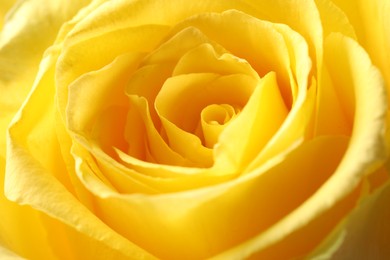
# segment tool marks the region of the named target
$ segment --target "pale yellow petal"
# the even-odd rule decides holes
[[[95,15],[87,18],[77,29],[75,33],[81,32],[92,35],[98,33],[101,27],[103,31],[111,30],[113,25],[112,21],[115,20],[115,26],[121,28],[143,24],[160,24],[173,25],[186,18],[206,12],[212,12],[219,13],[231,9],[239,10],[259,18],[290,25],[293,29],[299,32],[309,40],[310,50],[311,56],[315,57],[317,51],[318,57],[321,57],[322,31],[319,13],[314,2],[309,0],[302,1],[298,4],[292,1],[277,0],[272,2],[247,0],[239,1],[196,1],[189,3],[184,3],[178,0],[166,2],[154,1],[126,1],[122,0],[114,3],[108,3],[103,7],[96,10]],[[110,12],[116,13],[114,19]]]
[[[72,255],[80,255],[88,258],[101,259],[113,258],[118,259],[139,258],[154,259],[147,252],[122,237],[112,230],[102,222],[85,207],[70,193],[46,170],[36,161],[32,158],[25,148],[11,141],[9,148],[8,162],[6,174],[5,193],[8,199],[22,205],[29,205],[55,219],[58,229],[70,234],[58,236],[58,232],[51,233],[56,238],[53,243],[57,245],[56,249],[66,250],[67,254]],[[56,231],[49,221],[47,231]]]
[[[356,39],[355,30],[348,19],[347,15],[336,5],[332,1],[326,0],[315,0],[318,10],[320,14],[324,37],[328,35],[333,32],[339,32],[349,37]]]
[[[21,256],[7,248],[0,244],[0,258],[6,260],[20,260],[27,259],[22,257]]]
[[[0,33],[3,27],[4,22],[5,24],[6,16],[7,12],[10,11],[11,7],[16,3],[16,0],[3,0],[0,4]]]
[[[40,213],[29,207],[21,206],[14,202],[8,200],[4,195],[4,184],[5,162],[4,158],[0,157],[0,220],[0,258],[3,259],[4,253],[8,255],[7,252],[2,250],[2,244],[6,249],[8,251],[12,251],[21,256],[31,259],[43,258],[50,259],[54,258],[52,250],[49,246],[47,238],[47,232],[41,221]]]
[[[43,53],[48,46],[55,40],[58,31],[64,22],[71,18],[77,11],[89,2],[89,0],[74,0],[70,1],[66,0],[52,1],[48,2],[44,0],[28,0],[24,1],[19,1],[8,16],[6,25],[0,33],[0,105],[1,109],[0,124],[0,152],[4,157],[5,137],[6,127],[26,97],[31,88],[36,73]]]
[[[370,56],[374,65],[379,67],[385,79],[388,90],[388,98],[390,101],[390,52],[388,51],[390,48],[390,2],[386,0],[359,0],[355,1],[341,0],[331,0],[335,3],[346,13],[356,32],[359,43],[366,49]]]

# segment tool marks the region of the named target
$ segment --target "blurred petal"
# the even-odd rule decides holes
[[[3,0],[0,4],[0,33],[1,31],[4,23],[6,19],[6,15],[9,10],[10,12],[11,7],[15,4],[16,0]]]
[[[388,259],[390,256],[390,248],[388,244],[390,240],[390,225],[389,221],[390,217],[390,181],[387,184],[372,194],[366,197],[351,213],[347,218],[343,220],[335,231],[326,239],[322,245],[306,258],[315,260],[328,259]]]
[[[14,252],[5,247],[0,244],[0,258],[4,260],[20,260],[25,259],[18,255]]]

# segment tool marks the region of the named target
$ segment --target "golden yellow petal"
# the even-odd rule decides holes
[[[148,102],[145,98],[134,95],[129,95],[130,106],[130,110],[128,111],[126,131],[125,135],[128,142],[130,144],[128,152],[129,155],[134,156],[138,159],[153,162],[157,162],[161,164],[178,165],[191,165],[195,164],[170,147],[164,138],[154,124],[152,120]]]
[[[315,114],[316,112],[316,124],[315,135],[329,135],[338,134],[350,136],[353,128],[353,118],[347,114],[346,107],[347,102],[345,98],[352,98],[353,94],[347,91],[341,91],[340,87],[345,89],[345,85],[340,84],[336,86],[329,74],[329,68],[323,65],[321,77],[321,82],[318,83],[317,100]]]
[[[117,57],[114,61],[98,71],[89,72],[84,74],[69,86],[69,102],[67,106],[67,126],[72,131],[91,135],[95,123],[102,112],[111,107],[123,107],[127,108],[128,104],[128,100],[124,92],[131,73],[137,66],[142,57],[140,53],[128,53]],[[119,130],[113,129],[112,133],[120,134]]]
[[[250,164],[262,150],[269,140],[277,131],[287,116],[288,111],[282,99],[276,80],[275,73],[270,73],[261,79],[245,107],[235,120],[229,124],[221,135],[220,140],[215,148],[215,158],[217,167],[226,168],[231,165],[239,173]]]
[[[275,71],[278,76],[278,82],[283,98],[289,107],[293,101],[290,85],[290,66],[291,62],[288,47],[282,34],[276,30],[271,23],[257,19],[241,12],[234,10],[229,10],[221,14],[211,13],[202,14],[188,19],[177,25],[173,30],[178,31],[189,26],[194,26],[198,28],[207,36],[214,41],[221,45],[228,51],[237,57],[246,60],[257,73],[262,77],[271,71]],[[244,41],[245,48],[241,47]],[[238,20],[246,22],[237,23]]]
[[[184,157],[195,162],[201,166],[211,166],[213,162],[212,151],[202,145],[200,138],[194,135],[195,130],[200,121],[200,117],[202,109],[211,104],[233,104],[239,107],[244,107],[251,93],[256,86],[257,81],[251,77],[243,74],[235,74],[224,76],[212,73],[195,73],[179,75],[169,78],[164,84],[156,99],[155,107],[161,118],[162,124],[167,135],[170,146]]]

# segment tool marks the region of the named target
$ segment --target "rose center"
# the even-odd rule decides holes
[[[231,121],[240,113],[240,109],[229,104],[211,104],[204,108],[201,113],[200,117],[200,121],[196,130],[195,133],[203,142],[206,147],[211,148],[218,142],[218,138],[220,134]]]

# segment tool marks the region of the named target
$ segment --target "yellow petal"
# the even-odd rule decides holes
[[[205,12],[220,12],[231,9],[239,10],[266,20],[272,17],[272,21],[288,24],[309,39],[309,48],[311,56],[318,59],[322,58],[322,34],[319,16],[315,4],[311,1],[305,1],[298,5],[283,1],[278,1],[274,3],[245,1],[223,2],[205,1],[201,3],[191,3],[191,7],[187,4],[183,5],[180,1],[172,1],[163,3],[150,1],[137,1],[133,2],[119,1],[114,4],[109,2],[99,7],[75,27],[70,36],[73,42],[79,42],[85,39],[98,38],[102,38],[111,31],[126,30],[125,28],[135,28],[142,25],[155,24],[173,25],[186,18]],[[89,49],[85,49],[76,54],[79,57]],[[235,28],[238,24],[234,22],[231,28]],[[150,39],[146,42],[149,47]],[[137,45],[144,47],[141,42]],[[97,55],[89,55],[89,57],[94,57]],[[158,15],[154,10],[159,10]],[[115,18],[111,15],[115,12]],[[288,56],[282,55],[282,59]],[[278,68],[289,68],[282,66]],[[132,11],[137,9],[137,13]],[[279,11],[284,9],[284,13]],[[301,19],[296,19],[296,17],[301,17]],[[241,45],[238,50],[242,50]],[[321,60],[317,61],[321,64]],[[261,44],[262,42],[255,41]]]
[[[24,147],[12,142],[9,147],[10,151],[7,160],[7,165],[5,191],[7,198],[22,205],[29,205],[53,218],[57,220],[55,224],[60,225],[59,230],[64,229],[68,235],[61,235],[56,238],[53,243],[57,244],[56,249],[66,250],[70,255],[74,254],[83,256],[88,258],[101,259],[113,258],[117,259],[138,258],[143,257],[148,258],[152,258],[149,254],[137,246],[128,241],[110,229],[88,210],[54,178],[52,174],[46,170],[38,163],[34,160]],[[48,227],[48,232],[56,230],[55,227]],[[47,220],[47,225],[52,225]]]
[[[76,132],[81,132],[85,134],[90,134],[99,115],[105,110],[114,106],[123,107],[127,107],[127,98],[124,93],[126,84],[132,71],[137,67],[143,54],[135,53],[128,53],[117,57],[114,61],[98,71],[89,72],[84,74],[69,86],[69,102],[67,108],[67,117],[69,129]]]
[[[344,12],[336,5],[332,1],[326,0],[315,0],[319,12],[321,17],[321,21],[323,28],[323,33],[325,38],[328,35],[333,32],[339,32],[349,37],[356,39],[355,31],[348,18]]]
[[[176,65],[172,74],[174,76],[191,73],[200,73],[204,72],[215,73],[222,75],[237,74],[245,74],[251,76],[255,78],[259,78],[256,72],[247,61],[225,51],[221,52],[218,48],[210,44],[201,44],[186,53],[181,57]]]
[[[220,76],[212,73],[196,73],[192,74],[185,74],[169,78],[165,83],[156,99],[156,109],[160,116],[169,141],[170,146],[185,157],[193,161],[210,167],[213,163],[212,150],[205,148],[202,144],[200,139],[193,134],[199,122],[202,109],[211,104],[232,104],[242,108],[244,106],[256,85],[257,81],[250,77],[243,74],[236,74],[224,76]]]
[[[295,31],[302,35],[307,41],[310,56],[313,60],[313,66],[314,74],[317,69],[320,70],[322,65],[322,55],[323,31],[321,19],[319,10],[314,1],[310,0],[304,0],[299,2],[299,4],[293,1],[278,0],[272,1],[265,1],[245,0],[245,2],[249,3],[254,7],[251,7],[261,13],[256,17],[273,22],[285,24],[292,28]]]
[[[388,50],[390,49],[390,2],[386,0],[374,0],[370,1],[362,0],[355,1],[341,0],[333,0],[347,15],[356,32],[359,43],[364,47],[371,57],[373,64],[379,67],[385,79],[388,90],[390,89],[390,54]],[[388,92],[388,98],[390,101],[390,90]]]
[[[348,217],[343,220],[335,231],[324,242],[321,246],[308,256],[308,259],[313,259],[317,260],[324,259],[386,259],[390,257],[390,248],[387,246],[390,238],[390,227],[388,220],[390,217],[390,211],[388,206],[390,202],[390,182],[386,182],[388,183],[373,194],[365,198],[358,207],[355,208]]]
[[[89,2],[89,0],[84,0],[80,1],[76,0],[69,1],[65,0],[54,1],[48,2],[44,0],[19,1],[19,2],[8,15],[7,22],[0,34],[0,108],[1,112],[0,121],[0,154],[4,156],[5,140],[5,132],[8,125],[14,115],[26,97],[31,88],[33,81],[38,69],[39,63],[46,48],[54,41],[58,31],[64,22],[71,18],[78,10]]]
[[[312,135],[312,120],[315,101],[316,87],[314,79],[312,84],[307,92],[301,85],[301,89],[298,93],[297,101],[277,131],[268,141],[264,148],[248,166],[245,172],[250,172],[260,166],[274,156],[285,151],[287,151],[305,140],[309,139]]]
[[[116,258],[120,259],[145,257],[146,258],[154,258],[145,251],[119,235],[103,223],[82,204],[73,189],[77,187],[72,179],[72,171],[67,171],[67,164],[72,162],[63,161],[61,147],[57,140],[56,118],[57,114],[54,95],[55,91],[54,84],[53,61],[49,55],[42,63],[41,72],[29,100],[15,118],[15,124],[9,130],[7,152],[7,164],[5,182],[5,194],[8,199],[22,205],[28,205],[50,217],[44,218],[43,222],[46,227],[47,232],[54,232],[47,235],[54,238],[58,232],[65,232],[56,239],[51,239],[56,254],[61,255],[82,254],[80,258]],[[67,139],[61,140],[67,144]],[[68,157],[70,149],[67,150]]]
[[[220,170],[212,168],[190,168],[186,167],[149,163],[151,162],[138,161],[119,150],[117,150],[120,162],[115,160],[102,151],[99,147],[92,143],[89,144],[83,143],[82,147],[74,145],[72,150],[74,155],[82,163],[90,168],[89,172],[80,175],[84,181],[86,187],[95,193],[105,196],[106,192],[96,191],[94,185],[90,183],[92,178],[99,178],[111,191],[117,191],[123,194],[149,194],[164,193],[182,191],[214,185],[232,179],[233,175],[229,172],[221,174]]]
[[[8,260],[21,260],[26,258],[23,258],[14,252],[12,251],[0,244],[0,255],[1,259]]]
[[[0,3],[0,32],[2,31],[3,25],[5,21],[7,12],[10,11],[11,7],[15,4],[16,0],[5,0]]]
[[[199,131],[203,137],[205,146],[211,148],[218,142],[220,134],[223,132],[226,127],[236,116],[239,111],[239,109],[231,105],[227,104],[211,104],[203,109],[201,113],[200,119],[201,123],[199,125],[197,129],[201,129]]]
[[[8,257],[10,250],[21,256],[31,259],[45,258],[50,259],[54,258],[53,253],[50,247],[46,236],[47,232],[42,223],[39,212],[29,207],[17,205],[18,204],[8,200],[4,195],[4,184],[5,162],[4,158],[0,157],[0,216],[1,220],[0,225],[0,258],[3,259],[5,253]],[[2,248],[3,245],[6,248]]]
[[[236,119],[227,126],[225,130],[220,136],[220,140],[215,149],[216,165],[223,168],[230,165],[239,172],[255,159],[257,155],[267,143],[270,138],[274,135],[287,116],[287,109],[283,101],[276,81],[276,77],[274,73],[269,73],[261,80],[246,105]]]
[[[266,231],[237,246],[232,248],[219,257],[224,258],[244,258],[254,254],[258,257],[270,258],[272,256],[283,254],[289,251],[281,250],[282,246],[290,245],[295,247],[301,245],[308,245],[311,240],[320,234],[316,231],[325,223],[336,225],[335,219],[340,220],[353,206],[359,196],[359,185],[365,176],[376,170],[387,159],[387,153],[385,145],[385,127],[387,106],[384,83],[379,71],[372,65],[367,54],[356,42],[339,34],[331,34],[326,41],[326,53],[325,57],[328,66],[332,66],[334,78],[341,82],[346,81],[350,86],[354,86],[355,100],[354,123],[352,135],[348,148],[337,169],[324,184],[309,198],[295,210],[290,212],[287,216]],[[304,249],[300,254],[307,254]],[[329,232],[331,226],[325,231]],[[310,236],[310,241],[306,240]]]
[[[166,140],[156,128],[152,120],[148,102],[145,98],[134,95],[130,95],[129,98],[131,108],[128,112],[127,121],[126,132],[125,134],[129,144],[133,144],[129,148],[129,154],[140,160],[144,160],[150,162],[159,162],[160,164],[179,165],[185,166],[186,165],[194,165],[190,160],[174,150],[169,146]]]
[[[316,140],[303,145],[289,154],[280,157],[276,160],[270,160],[267,166],[258,169],[251,174],[233,181],[203,189],[176,193],[147,196],[139,194],[127,195],[120,195],[102,183],[85,163],[81,169],[84,183],[96,196],[97,214],[118,232],[138,244],[148,249],[158,257],[172,259],[205,258],[227,249],[257,234],[298,206],[309,196],[316,191],[333,172],[337,166],[348,144],[348,139],[343,137],[329,137]],[[317,165],[325,165],[318,171]],[[328,228],[324,227],[322,231],[327,232]],[[313,169],[317,170],[313,177]],[[284,198],[288,193],[289,199]],[[160,231],[164,226],[164,232]]]
[[[211,13],[202,14],[188,19],[177,25],[173,30],[178,31],[189,26],[194,26],[198,28],[211,39],[221,45],[231,53],[237,57],[246,60],[257,73],[262,77],[271,71],[275,71],[278,76],[278,81],[282,96],[289,108],[293,102],[292,93],[292,88],[290,88],[290,66],[291,62],[288,47],[282,34],[275,29],[271,23],[260,20],[238,11],[234,10],[229,10],[221,14]],[[245,48],[242,48],[242,42],[245,42]],[[237,23],[238,20],[246,22]],[[240,35],[239,39],[236,35]]]
[[[194,27],[187,27],[182,30],[173,34],[170,38],[165,41],[155,50],[148,55],[143,62],[143,65],[156,64],[166,64],[175,63],[181,59],[183,55],[184,55],[191,50],[203,44],[208,44],[213,47],[215,53],[220,54],[227,52],[223,47],[214,42],[201,32],[198,28]]]
[[[350,112],[346,112],[350,110],[347,105],[347,100],[353,99],[353,92],[349,89],[345,90],[346,86],[342,84],[335,85],[329,74],[329,70],[325,65],[322,69],[321,82],[317,83],[319,84],[317,94],[317,101],[315,113],[316,113],[316,124],[315,135],[345,135],[350,136],[353,128],[353,118]]]
[[[56,78],[61,115],[64,119],[65,110],[68,100],[68,86],[75,80],[86,73],[91,71],[100,69],[113,61],[119,55],[129,52],[146,52],[155,48],[167,31],[169,27],[162,25],[144,25],[144,26],[125,28],[125,29],[112,30],[104,34],[98,34],[88,38],[72,36],[72,34],[66,38],[61,49],[61,55],[56,66],[57,77]]]

